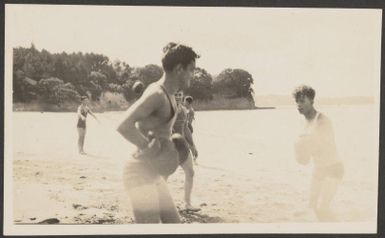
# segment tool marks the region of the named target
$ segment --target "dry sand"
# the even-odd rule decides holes
[[[203,209],[198,213],[189,213],[183,210],[183,189],[184,175],[181,167],[170,177],[168,184],[184,223],[236,223],[315,222],[315,217],[307,208],[307,204],[311,167],[304,167],[295,163],[292,151],[292,145],[294,137],[299,128],[297,121],[301,118],[293,108],[273,110],[197,112],[194,135],[199,152],[198,165],[194,167],[196,172],[193,196],[193,203]],[[120,119],[121,112],[97,114],[102,124],[97,123],[89,117],[85,149],[88,155],[77,155],[76,142],[77,138],[75,113],[13,113],[13,159],[13,176],[13,219],[16,224],[28,223],[105,224],[125,224],[133,222],[131,210],[122,182],[122,167],[134,148],[123,140],[113,129],[114,124]],[[323,109],[330,116],[334,123],[338,145],[346,166],[346,175],[335,199],[334,206],[340,221],[349,222],[361,222],[376,220],[377,172],[376,124],[372,117],[373,108],[369,106],[344,108],[334,107]]]

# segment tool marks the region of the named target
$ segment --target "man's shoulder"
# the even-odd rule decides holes
[[[182,108],[183,112],[187,114],[189,111],[190,110],[186,109],[188,108],[183,105],[181,105],[181,110]]]
[[[319,116],[318,114],[318,120],[329,120],[329,118],[326,114],[322,112],[318,112]]]
[[[85,106],[79,105],[78,110],[82,111],[82,112],[86,111],[87,113],[89,109],[88,106]]]
[[[158,106],[165,104],[166,100],[167,100],[165,92],[163,90],[160,85],[156,83],[151,83],[146,89],[141,97],[138,101],[138,103],[142,103],[149,104],[153,105]]]
[[[155,82],[150,84],[149,84],[145,90],[144,92],[155,92],[161,89],[159,84]]]
[[[163,91],[161,87],[158,83],[153,83],[149,85],[144,92],[142,96],[153,97],[159,97],[164,95]]]
[[[319,112],[318,121],[319,123],[323,125],[327,124],[331,124],[331,120],[330,119],[326,114]]]

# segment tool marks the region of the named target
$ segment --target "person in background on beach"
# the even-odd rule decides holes
[[[195,112],[193,106],[192,108],[193,98],[192,96],[185,96],[184,101],[184,106],[186,107],[187,111],[187,125],[190,130],[192,136],[193,132],[193,128],[192,123],[195,119]],[[194,156],[193,158],[195,166],[196,165],[198,165],[197,160],[197,156]]]
[[[195,112],[192,106],[193,101],[193,97],[191,96],[185,96],[184,101],[184,105],[187,110],[187,125],[190,130],[191,134],[193,133],[193,129],[192,124],[193,120],[195,120]]]
[[[175,94],[175,98],[177,103],[177,117],[173,129],[174,133],[178,133],[182,136],[182,140],[177,140],[176,146],[179,156],[179,162],[184,171],[185,175],[184,192],[185,207],[187,211],[198,211],[201,209],[192,206],[191,201],[191,197],[193,186],[193,181],[194,173],[193,162],[192,157],[197,157],[198,153],[193,140],[191,132],[188,126],[188,111],[182,102],[183,98],[183,91],[179,91]]]
[[[331,207],[331,203],[336,194],[339,185],[344,175],[344,167],[342,162],[337,153],[337,151],[332,124],[329,118],[324,114],[317,111],[314,107],[315,90],[308,86],[303,85],[296,88],[293,93],[299,113],[303,115],[307,121],[303,131],[295,145],[295,153],[297,162],[303,165],[307,165],[312,158],[314,169],[310,191],[310,207],[315,213],[317,217],[320,221],[337,221]]]
[[[79,133],[78,142],[78,149],[79,153],[83,155],[87,153],[84,152],[84,145],[86,130],[86,120],[88,112],[91,116],[92,116],[97,120],[98,120],[91,110],[88,106],[88,96],[82,96],[81,99],[81,105],[78,107],[77,112],[78,120],[77,125],[78,135]]]
[[[149,85],[145,90],[143,94],[125,113],[123,119],[116,130],[128,141],[136,146],[137,150],[128,161],[124,169],[123,178],[131,202],[136,223],[180,223],[180,218],[168,189],[164,178],[169,176],[175,171],[179,164],[178,152],[175,147],[172,135],[172,129],[176,119],[177,113],[176,103],[174,95],[177,91],[189,87],[195,67],[195,60],[200,57],[189,47],[184,45],[173,43],[168,43],[163,50],[162,65],[165,73],[163,77],[158,81]]]

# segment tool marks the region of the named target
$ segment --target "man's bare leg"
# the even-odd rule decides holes
[[[313,175],[310,188],[310,196],[309,207],[315,212],[317,212],[319,200],[320,200],[320,196],[323,182],[322,179],[314,174]]]
[[[128,189],[129,196],[131,201],[133,211],[136,223],[160,223],[160,211],[159,206],[158,191],[155,184],[146,184],[144,185],[138,186]]]
[[[80,154],[85,154],[84,149],[84,145],[85,137],[86,129],[84,128],[78,128],[79,137],[78,140],[78,150]]]
[[[338,187],[341,181],[340,179],[332,178],[326,178],[322,188],[321,198],[320,201],[320,205],[318,209],[318,216],[321,222],[322,221],[337,221],[336,215],[334,213],[331,207],[332,200],[333,200],[337,192]]]
[[[160,178],[156,183],[158,195],[159,197],[159,206],[160,218],[162,223],[180,223],[181,221],[177,210],[176,209],[174,202],[171,196],[166,183],[164,179]]]
[[[201,208],[196,208],[192,206],[191,201],[191,197],[193,186],[193,180],[195,172],[194,171],[192,157],[190,152],[189,155],[187,159],[181,166],[183,169],[185,174],[184,193],[185,193],[184,196],[186,207],[187,210],[194,211],[199,211],[200,209]]]

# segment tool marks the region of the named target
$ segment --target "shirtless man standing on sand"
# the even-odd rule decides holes
[[[78,148],[79,154],[83,155],[87,154],[84,151],[84,145],[86,130],[86,121],[87,115],[88,113],[98,121],[97,117],[94,114],[88,106],[88,96],[82,96],[81,99],[81,105],[78,107],[77,112],[78,119],[77,124],[78,136],[79,134],[78,141]]]
[[[315,93],[314,89],[308,86],[300,86],[294,90],[293,95],[296,101],[299,113],[304,115],[306,121],[306,125],[304,131],[295,145],[296,160],[299,164],[307,165],[312,158],[314,166],[314,170],[311,184],[310,199],[310,207],[315,213],[320,221],[335,221],[336,218],[331,208],[331,203],[336,194],[338,186],[341,182],[344,172],[344,167],[342,161],[338,156],[337,152],[332,124],[328,117],[314,108],[314,104]]]
[[[122,120],[117,129],[122,136],[137,147],[137,151],[132,156],[124,169],[123,179],[130,198],[136,223],[180,223],[180,219],[172,198],[168,190],[164,177],[168,176],[174,172],[179,164],[178,153],[172,139],[172,130],[177,114],[176,103],[174,95],[177,91],[185,89],[189,86],[195,67],[195,60],[200,57],[189,47],[180,44],[170,43],[163,49],[164,54],[162,60],[162,65],[165,72],[164,76],[158,81],[148,86],[141,97],[126,111]]]

